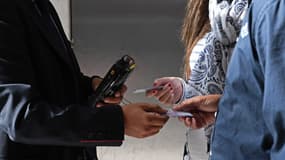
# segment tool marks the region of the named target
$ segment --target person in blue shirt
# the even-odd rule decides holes
[[[285,20],[284,16],[285,10],[285,0],[253,0],[243,25],[237,45],[235,49],[227,72],[225,90],[220,100],[219,95],[215,95],[195,97],[184,102],[180,105],[176,107],[176,110],[185,110],[203,115],[210,113],[214,115],[219,101],[215,128],[212,139],[211,154],[211,160],[263,160],[267,159],[278,160],[284,159],[285,155],[285,108],[284,104],[285,88],[285,76],[284,72],[285,66]],[[187,118],[181,119],[189,126],[207,123],[207,116],[195,116],[195,114],[193,119]]]

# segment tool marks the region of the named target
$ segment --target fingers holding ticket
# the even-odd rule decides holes
[[[182,95],[182,89],[183,87],[181,78],[175,77],[164,77],[155,80],[153,86],[156,87],[160,86],[163,87],[162,89],[158,90],[150,90],[146,92],[146,96],[149,97],[154,97],[164,104],[174,104],[179,101]]]
[[[206,126],[215,122],[215,113],[216,113],[219,101],[221,95],[207,95],[205,96],[199,96],[188,99],[184,101],[180,104],[172,108],[176,111],[181,111],[188,112],[192,113],[193,116],[191,118],[187,117],[180,117],[179,120],[183,121],[187,127],[190,127],[194,129],[198,129]]]

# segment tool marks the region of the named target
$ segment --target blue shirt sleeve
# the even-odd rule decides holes
[[[256,48],[258,55],[260,58],[260,65],[262,69],[264,76],[264,86],[263,105],[262,107],[263,111],[264,121],[270,133],[271,144],[267,147],[270,151],[270,155],[271,159],[284,159],[285,155],[285,108],[284,104],[285,88],[285,20],[284,16],[285,10],[285,0],[277,0],[271,2],[271,4],[265,7],[263,11],[259,16],[255,29],[254,39],[256,40]]]
[[[285,9],[285,0],[257,0],[252,3],[242,28],[239,40],[232,57],[227,74],[225,88],[223,96],[220,101],[215,127],[212,140],[211,156],[211,160],[215,160],[268,159],[277,160],[284,159],[285,155],[285,108],[284,104],[285,86],[285,75],[284,71],[285,67],[285,21],[284,17]]]

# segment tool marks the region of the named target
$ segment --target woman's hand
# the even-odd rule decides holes
[[[154,82],[154,87],[160,86],[164,87],[162,89],[158,90],[153,90],[147,91],[146,96],[149,97],[154,97],[164,104],[174,104],[179,101],[182,95],[183,89],[183,85],[181,81],[181,78],[175,77],[165,77],[157,79]]]

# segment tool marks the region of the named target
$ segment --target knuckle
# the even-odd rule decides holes
[[[141,134],[141,138],[144,138],[149,136],[149,133],[148,132],[144,132]]]
[[[144,118],[143,124],[146,125],[148,125],[149,121],[151,121],[151,117],[149,115],[145,115]]]
[[[156,134],[157,134],[161,131],[159,130],[157,130],[153,133]]]
[[[144,132],[147,132],[152,129],[148,126],[145,126],[144,129],[143,133]]]
[[[160,106],[156,105],[155,108],[156,110],[160,110]]]
[[[161,102],[165,102],[165,101],[162,96],[161,98],[160,96],[159,101]]]
[[[141,139],[144,138],[143,134],[141,134],[136,137]]]

